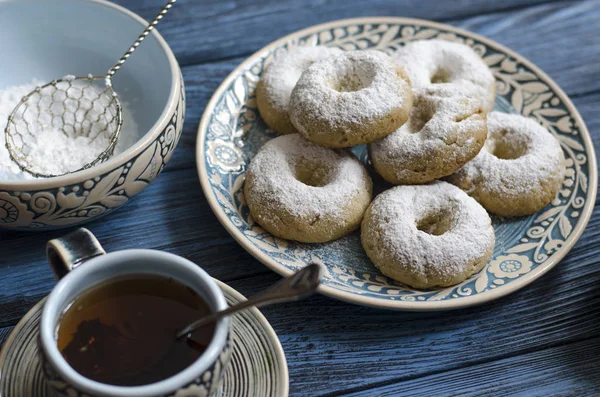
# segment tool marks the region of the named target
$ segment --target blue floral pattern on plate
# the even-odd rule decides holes
[[[399,18],[365,18],[335,22],[314,27],[288,36],[268,46],[254,55],[233,71],[213,97],[206,110],[199,129],[197,158],[201,182],[208,200],[219,219],[241,245],[269,267],[282,274],[288,274],[309,262],[325,263],[327,271],[321,292],[350,302],[388,308],[412,310],[431,310],[461,307],[488,301],[520,288],[547,271],[565,255],[578,238],[590,218],[596,194],[596,179],[595,156],[589,133],[574,106],[552,80],[528,61],[509,50],[480,36],[445,25],[424,21]],[[252,219],[243,197],[244,174],[250,160],[264,143],[276,136],[261,119],[256,106],[255,88],[263,69],[278,53],[287,48],[320,45],[335,46],[346,50],[373,49],[392,52],[409,41],[433,38],[461,42],[469,46],[480,55],[495,75],[497,83],[496,110],[524,115],[537,121],[558,138],[565,153],[567,172],[563,186],[549,206],[533,216],[511,219],[492,217],[497,240],[494,254],[485,269],[456,286],[433,290],[417,290],[409,288],[382,275],[369,260],[361,246],[359,231],[339,240],[323,244],[306,244],[279,239],[266,232]],[[369,168],[365,145],[352,149],[368,167],[374,179],[376,193],[390,187]]]

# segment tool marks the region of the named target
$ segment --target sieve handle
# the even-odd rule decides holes
[[[110,69],[107,74],[107,78],[111,78],[120,68],[121,66],[137,48],[146,37],[154,28],[163,17],[173,5],[177,0],[169,0],[150,24],[146,28],[114,66]]]

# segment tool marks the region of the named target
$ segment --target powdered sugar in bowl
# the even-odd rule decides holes
[[[171,157],[181,133],[185,110],[185,95],[180,69],[172,52],[162,37],[155,30],[113,80],[124,106],[125,123],[114,156],[107,161],[86,170],[54,178],[36,179],[21,172],[16,164],[12,163],[4,145],[4,135],[0,141],[0,228],[27,230],[57,228],[77,225],[109,213],[127,202],[154,180]],[[0,129],[4,129],[8,112],[33,85],[69,73],[103,73],[123,52],[123,40],[136,37],[147,24],[140,17],[123,8],[103,0],[33,0],[25,2],[13,1],[0,2],[0,59],[11,59],[4,63],[0,77]],[[57,167],[70,161],[69,155],[62,157],[57,154]],[[39,148],[42,156],[45,145],[42,141]]]

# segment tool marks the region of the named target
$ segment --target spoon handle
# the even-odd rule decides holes
[[[190,324],[177,333],[177,339],[182,338],[182,337],[191,333],[197,329],[214,322],[220,318],[231,314],[241,310],[255,306],[259,306],[253,301],[247,300],[235,306],[229,307],[229,308],[219,312],[215,312],[201,318]]]
[[[280,303],[298,300],[305,298],[314,293],[318,286],[320,281],[320,266],[315,264],[310,264],[305,267],[291,276],[282,280],[260,293],[243,302],[219,312],[212,313],[188,325],[178,332],[176,336],[178,339],[189,334],[195,330],[205,325],[213,322],[224,316],[252,307],[260,307],[275,303]]]

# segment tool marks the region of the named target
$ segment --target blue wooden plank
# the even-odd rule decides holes
[[[112,215],[89,224],[90,229],[97,233],[109,250],[123,249],[135,247],[165,249],[185,256],[204,266],[215,277],[227,280],[237,277],[242,277],[266,271],[237,245],[220,225],[203,198],[194,167],[195,133],[189,131],[182,139],[174,157],[183,168],[164,173],[136,199]],[[44,244],[49,239],[58,236],[63,232],[27,233],[0,231],[0,280],[4,280],[0,285],[0,313],[7,313],[0,317],[0,326],[12,324],[35,302],[49,291],[54,282],[44,262]],[[574,101],[587,123],[599,151],[600,121],[596,111],[600,106],[600,94],[576,97]],[[590,231],[600,230],[600,222],[594,218],[588,227]],[[189,113],[195,113],[193,107]]]
[[[470,18],[456,23],[475,31],[488,33],[495,39],[527,57],[544,70],[570,95],[575,96],[600,90],[600,81],[597,77],[598,70],[594,65],[600,64],[600,40],[600,24],[593,22],[600,20],[600,0],[573,3],[552,4],[532,7],[525,11],[526,17],[517,17],[503,13],[496,13],[481,17]],[[243,61],[244,56],[217,62],[183,67],[188,103],[187,117],[180,146],[166,171],[192,166],[194,161],[196,131],[204,108],[217,87],[233,69]],[[595,120],[591,112],[583,117],[587,122]],[[556,48],[560,48],[559,57]],[[480,19],[485,18],[485,23]]]
[[[600,384],[597,379],[600,372],[600,337],[567,345],[529,353],[492,362],[488,362],[380,387],[353,392],[331,393],[326,396],[364,397],[368,396],[391,397],[402,397],[457,396],[468,397],[491,396],[497,397],[508,396],[538,397],[557,396],[600,396]]]
[[[600,64],[600,42],[598,38],[600,33],[600,0],[592,0],[573,3],[545,4],[514,12],[487,15],[471,18],[455,24],[460,27],[482,34],[516,51],[532,61],[549,75],[570,95],[595,92],[600,89],[600,81],[597,77],[598,70],[596,65]]]
[[[398,395],[401,390],[410,390],[409,395],[437,395],[446,391],[458,394],[484,395],[490,389],[496,396],[520,391],[540,395],[584,395],[597,373],[600,302],[597,287],[600,277],[597,254],[600,249],[600,218],[597,211],[578,245],[558,267],[526,289],[494,303],[477,308],[437,314],[393,313],[354,306],[319,296],[305,302],[263,309],[279,335],[289,360],[292,395],[342,395],[346,389],[362,395]],[[204,266],[210,273],[249,295],[280,278],[255,261],[232,240],[213,216],[201,193],[194,167],[194,147],[197,124],[204,107],[218,83],[249,53],[284,34],[321,21],[361,15],[400,15],[449,20],[455,25],[482,32],[523,54],[548,72],[572,96],[587,123],[598,149],[600,129],[600,92],[600,82],[597,78],[600,50],[599,1],[539,4],[522,10],[514,8],[529,1],[490,2],[482,0],[464,0],[447,3],[425,0],[416,5],[412,1],[335,2],[249,1],[181,1],[160,27],[182,63],[188,64],[225,57],[229,60],[184,67],[189,103],[184,135],[174,158],[164,174],[137,199],[113,215],[89,224],[108,250],[138,247],[163,249],[184,256]],[[54,286],[54,281],[43,260],[44,241],[63,232],[29,233],[0,232],[0,344],[11,325]],[[121,1],[146,17],[151,17],[163,0]],[[500,388],[508,382],[511,388]]]
[[[472,361],[497,357],[598,335],[599,295],[595,294],[600,277],[600,270],[597,266],[597,253],[600,248],[600,218],[597,210],[588,229],[577,246],[560,266],[525,290],[493,304],[463,311],[437,314],[414,314],[394,313],[353,306],[322,297],[314,298],[304,303],[264,309],[279,334],[290,360],[290,372],[294,381],[293,389],[297,392],[318,388],[328,393],[348,387],[364,387],[376,382],[386,382],[408,376],[412,377],[453,368]],[[182,170],[166,175],[149,188],[155,193],[145,194],[114,216],[94,222],[90,226],[109,250],[134,247],[159,248],[180,254],[204,265],[211,274],[226,280],[245,294],[252,294],[279,278],[248,257],[225,233],[200,197],[193,170]],[[43,242],[60,231],[35,235],[19,233],[1,248],[12,258],[24,258],[1,266],[0,278],[10,291],[10,296],[0,297],[3,325],[13,324],[28,308],[49,291],[54,282],[43,260]],[[598,102],[590,102],[590,106],[596,107]],[[193,206],[189,199],[198,200]],[[500,340],[492,345],[489,340]]]
[[[263,309],[264,313],[274,326],[281,340],[289,361],[292,396],[312,391],[310,395],[335,395],[344,390],[372,390],[375,386],[399,383],[398,390],[404,381],[471,366],[598,337],[600,333],[600,297],[597,286],[600,281],[597,253],[600,248],[598,220],[582,238],[582,240],[565,260],[548,274],[528,287],[510,296],[483,306],[451,312],[435,313],[395,313],[353,306],[322,297],[316,297],[304,302]],[[230,284],[249,296],[275,280],[276,276],[264,275],[247,280],[235,280]],[[543,377],[545,383],[552,384],[554,375],[532,367],[529,375]],[[486,389],[487,379],[480,384],[479,391]],[[516,377],[519,372],[511,372],[507,366],[506,371]],[[371,392],[363,395],[380,395]]]
[[[600,89],[600,81],[596,77],[596,69],[589,66],[600,63],[600,47],[597,40],[600,16],[600,0],[572,2],[567,1],[543,3],[532,1],[515,1],[491,2],[483,0],[471,0],[459,2],[420,1],[417,6],[411,0],[391,1],[373,1],[366,4],[356,1],[333,2],[264,1],[253,0],[241,2],[210,2],[192,1],[182,2],[173,8],[171,19],[166,17],[160,28],[183,66],[248,55],[274,40],[292,32],[312,25],[337,19],[364,16],[392,16],[413,17],[443,21],[479,33],[508,46],[532,60],[553,77],[572,94]],[[150,17],[161,0],[144,1],[145,7],[140,9],[138,0],[128,0],[121,3]],[[516,7],[525,4],[535,4],[524,9]]]
[[[197,263],[215,277],[225,281],[235,277],[242,277],[268,271],[242,249],[219,224],[203,197],[195,169],[188,168],[166,174],[159,178],[143,193],[126,206],[110,216],[90,223],[87,227],[96,234],[107,251],[134,248],[153,248],[176,253]],[[55,282],[44,258],[46,241],[66,233],[59,231],[28,233],[0,232],[0,313],[0,327],[14,324],[34,303],[49,292]]]
[[[6,339],[14,327],[11,326],[9,327],[0,328],[0,345],[1,347],[3,343]]]
[[[499,2],[491,2],[487,0],[464,0],[449,2],[441,2],[437,0],[423,0],[416,3],[412,0],[334,1],[309,0],[305,1],[287,0],[200,1],[196,0],[179,0],[159,27],[173,48],[180,62],[185,65],[193,64],[248,54],[270,42],[291,32],[316,24],[336,19],[351,18],[362,16],[400,16],[439,20],[456,19],[504,10],[518,10],[525,6],[543,3],[549,0],[506,0]],[[164,0],[117,0],[116,2],[137,12],[149,20],[163,4]]]

